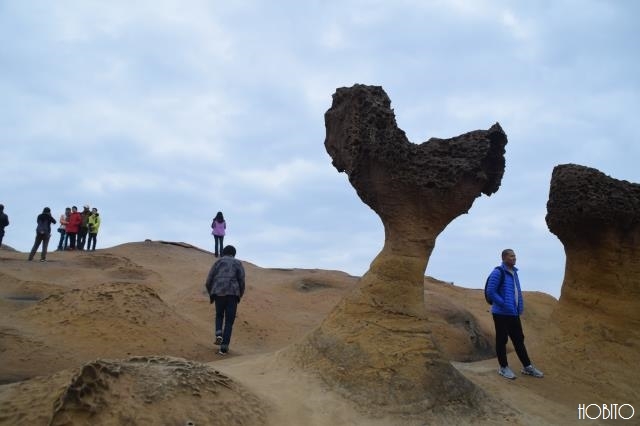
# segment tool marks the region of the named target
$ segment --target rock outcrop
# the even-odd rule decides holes
[[[94,360],[78,369],[61,371],[51,376],[39,376],[30,380],[9,385],[3,391],[13,398],[0,399],[0,424],[47,424],[52,426],[73,425],[115,425],[119,424],[138,425],[266,425],[269,405],[240,384],[209,366],[179,358],[160,356],[132,357],[125,360]]]
[[[321,325],[296,348],[297,359],[307,368],[315,370],[331,385],[352,399],[367,406],[375,405],[387,411],[399,410],[405,413],[423,413],[427,411],[477,409],[484,404],[482,392],[455,370],[434,344],[426,319],[424,295],[424,273],[437,236],[454,218],[467,212],[475,199],[483,193],[489,195],[498,190],[504,172],[506,135],[497,123],[487,130],[478,130],[449,139],[432,138],[420,145],[409,142],[404,132],[398,128],[389,98],[381,87],[356,85],[350,88],[339,88],[334,95],[332,107],[325,113],[326,135],[325,146],[337,170],[346,173],[360,198],[381,217],[385,231],[384,246],[354,292],[338,304]]]
[[[563,309],[563,305],[575,305],[587,309],[592,314],[599,313],[640,321],[640,185],[612,178],[595,169],[577,165],[568,164],[556,166],[552,175],[546,219],[550,231],[558,237],[564,246],[566,255],[565,274],[558,309]]]
[[[590,384],[595,398],[602,392],[611,400],[633,401],[640,398],[640,371],[637,367],[640,344],[640,185],[612,178],[592,168],[570,164],[555,166],[552,174],[546,220],[550,231],[558,237],[564,246],[566,257],[565,272],[560,298],[551,315],[546,338],[548,347],[556,349],[548,354],[547,364],[568,381],[572,373],[581,376],[573,380]]]

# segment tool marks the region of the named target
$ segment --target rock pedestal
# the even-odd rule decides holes
[[[552,175],[546,219],[550,231],[558,237],[564,246],[566,257],[565,275],[557,311],[568,305],[587,309],[590,314],[598,313],[640,322],[640,185],[612,178],[595,169],[571,164],[555,166]]]
[[[449,139],[433,138],[421,144],[412,144],[397,126],[389,98],[381,87],[356,85],[350,88],[339,88],[334,95],[332,107],[325,113],[326,135],[325,146],[337,170],[347,174],[359,197],[381,217],[385,231],[385,244],[354,292],[337,306],[324,321],[296,350],[301,363],[316,370],[330,384],[352,399],[369,405],[374,404],[389,411],[416,412],[455,405],[459,407],[476,407],[482,392],[455,370],[434,345],[426,320],[424,298],[424,273],[437,236],[455,217],[467,212],[475,199],[483,193],[489,195],[498,190],[505,167],[504,155],[507,138],[498,123],[489,129],[474,131]]]

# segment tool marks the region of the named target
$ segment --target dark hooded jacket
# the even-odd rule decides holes
[[[208,275],[206,282],[206,288],[211,300],[217,296],[225,296],[234,295],[241,299],[245,290],[245,272],[242,263],[231,255],[224,255],[219,260],[214,263]]]

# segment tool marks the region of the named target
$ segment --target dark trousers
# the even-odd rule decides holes
[[[94,251],[96,246],[97,238],[97,233],[90,233],[89,236],[87,246],[87,250],[91,250]]]
[[[215,256],[218,256],[222,254],[224,236],[220,236],[214,235],[214,252]]]
[[[521,323],[519,316],[493,314],[496,337],[496,352],[499,363],[502,368],[508,366],[506,346],[509,338],[511,339],[517,355],[523,366],[527,366],[531,364],[524,342],[524,336]]]
[[[34,256],[42,242],[41,260],[46,260],[47,250],[50,237],[50,234],[44,234],[36,233],[34,244],[32,248],[29,256],[29,260],[33,260]]]
[[[69,239],[69,247],[71,250],[75,250],[76,248],[76,241],[77,233],[75,232],[67,232],[67,235]]]
[[[57,249],[59,250],[63,250],[63,245],[65,241],[66,234],[65,230],[61,230],[60,232],[59,230],[60,236],[60,237]]]
[[[84,248],[86,241],[88,230],[88,228],[83,228],[81,227],[78,234],[77,248],[80,250],[84,250]]]
[[[228,349],[231,337],[234,322],[236,317],[238,301],[239,297],[230,295],[228,296],[215,296],[215,308],[216,312],[215,319],[215,332],[216,336],[221,335],[223,339],[222,344],[223,349]]]

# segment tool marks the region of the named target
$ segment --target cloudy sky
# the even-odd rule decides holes
[[[376,214],[360,201],[344,174],[338,174],[324,148],[324,116],[336,88],[360,83],[382,86],[391,98],[398,124],[415,144],[433,137],[448,138],[499,122],[508,136],[505,173],[499,193],[477,199],[469,213],[454,220],[439,238],[425,274],[466,287],[481,288],[504,247],[516,249],[523,287],[559,296],[565,260],[562,244],[548,229],[544,220],[552,167],[570,162],[593,167],[617,179],[640,182],[637,163],[640,156],[640,54],[638,50],[640,3],[631,0],[467,1],[463,0],[217,1],[194,0],[112,1],[70,0],[0,0],[0,200],[11,220],[3,242],[21,251],[28,251],[33,241],[36,215],[49,205],[57,218],[66,206],[89,204],[99,209],[103,220],[97,248],[148,239],[182,241],[211,250],[210,220],[220,209],[228,221],[226,242],[238,247],[238,257],[264,267],[330,268],[361,276],[383,245],[383,228]]]

